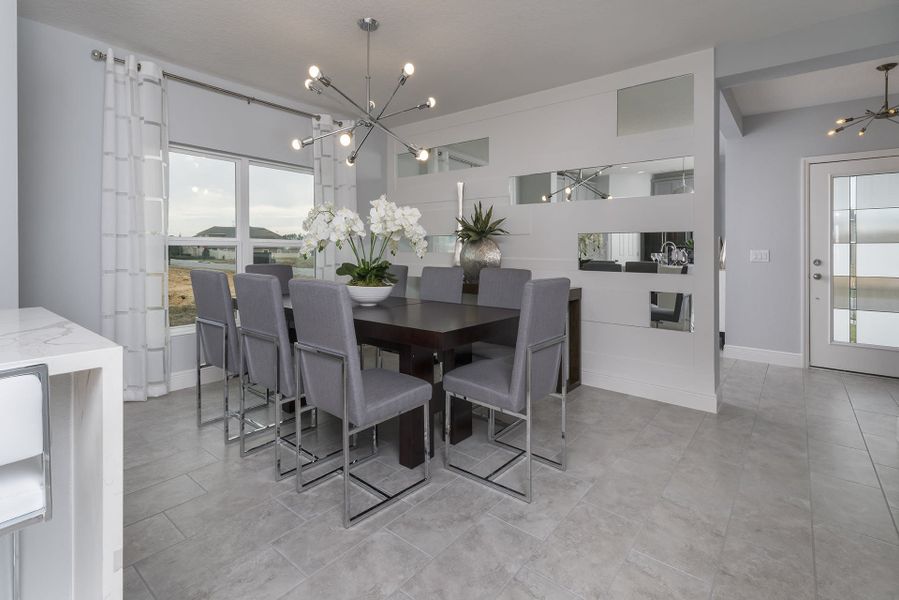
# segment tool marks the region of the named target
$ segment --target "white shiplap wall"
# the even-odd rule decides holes
[[[530,268],[536,277],[565,276],[583,289],[582,318],[583,381],[587,384],[713,412],[717,410],[718,353],[717,346],[717,240],[714,191],[717,148],[717,104],[712,49],[400,127],[396,131],[414,143],[429,147],[484,137],[490,137],[490,165],[476,169],[404,178],[395,177],[397,144],[390,139],[387,158],[388,192],[394,202],[419,206],[426,229],[433,234],[452,233],[457,181],[465,181],[466,213],[478,199],[495,206],[495,213],[507,218],[505,227],[513,234],[500,239],[504,266]],[[695,194],[552,204],[510,206],[509,176],[604,164],[633,162],[689,155],[695,156]],[[693,231],[696,243],[695,270],[687,276],[585,272],[577,270],[577,236],[578,232]],[[618,137],[616,131],[617,89],[688,73],[694,73],[694,126]],[[634,326],[647,323],[650,290],[692,293],[696,318],[694,334]],[[449,264],[452,255],[430,253],[422,262],[409,254],[400,254],[396,262],[409,264],[412,276],[425,264]]]

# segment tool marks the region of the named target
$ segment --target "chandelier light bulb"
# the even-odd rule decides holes
[[[832,129],[827,132],[828,137],[829,136],[833,136],[836,134],[836,130],[834,129]]]
[[[345,147],[349,146],[352,142],[352,135],[346,131],[345,133],[341,134],[339,138],[339,143]]]
[[[372,100],[369,100],[369,111],[372,112],[374,111],[376,107],[376,103]]]
[[[569,187],[566,187],[564,191],[565,191],[566,195],[571,195],[572,191],[573,190]]]
[[[864,136],[866,132],[866,128],[863,128],[858,131],[858,136],[862,137],[863,136]]]
[[[429,97],[427,101],[428,108],[434,108],[436,105],[436,99],[433,97]]]
[[[890,115],[892,115],[896,114],[897,110],[896,108],[892,108],[888,111]]]
[[[411,63],[406,63],[403,68],[403,74],[408,77],[408,76],[412,76],[414,74],[415,68],[413,64]]]
[[[421,149],[420,151],[419,149],[417,156],[416,155],[417,160],[421,161],[423,162],[428,160],[429,156],[429,151],[426,149]]]
[[[308,72],[309,76],[313,79],[317,79],[320,77],[321,73],[320,69],[315,65],[311,65],[313,66],[310,66]]]
[[[834,122],[838,125],[841,125],[846,123],[847,121],[847,119],[845,118],[841,118],[837,120]]]
[[[291,147],[295,150],[299,151],[302,147],[301,142],[299,138],[294,138],[291,142]]]
[[[353,167],[355,162],[355,158],[351,155],[352,156],[347,157],[346,162],[347,166]]]
[[[548,200],[548,199],[547,195],[541,195],[543,196],[541,198],[542,202],[547,202]]]

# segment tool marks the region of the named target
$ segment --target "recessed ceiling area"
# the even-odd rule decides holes
[[[731,88],[742,114],[746,116],[875,97],[882,97],[884,92],[884,78],[882,73],[876,70],[877,65],[892,62],[899,62],[899,56],[889,56],[880,59],[773,79],[748,83]],[[893,71],[891,81],[891,99],[894,104],[899,100],[899,72]],[[877,105],[866,108],[876,109]]]
[[[786,4],[778,0],[735,0],[660,2],[569,0],[563,3],[540,0],[455,0],[451,2],[377,1],[187,0],[81,0],[67,3],[58,0],[19,0],[19,15],[79,33],[109,44],[289,98],[335,107],[302,88],[308,64],[316,64],[351,96],[361,95],[365,37],[355,24],[360,16],[375,16],[382,24],[372,39],[373,96],[381,102],[390,92],[405,61],[416,64],[415,76],[407,83],[403,99],[411,105],[434,95],[438,102],[436,111],[410,113],[410,119],[445,114],[605,74],[726,43],[751,40],[893,4],[894,0],[794,0]]]

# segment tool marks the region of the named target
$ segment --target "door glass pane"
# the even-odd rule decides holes
[[[169,326],[193,325],[196,314],[196,310],[190,277],[190,271],[194,269],[207,269],[224,271],[227,275],[232,294],[234,294],[233,277],[235,270],[236,247],[229,246],[169,245],[168,250],[169,271],[168,275],[169,319]]]
[[[856,273],[859,277],[899,277],[899,243],[895,244],[857,244]]]
[[[833,181],[833,211],[844,210],[848,210],[850,206],[849,199],[849,189],[850,177],[836,177]]]
[[[832,213],[831,234],[832,252],[831,281],[831,305],[833,312],[833,341],[899,348],[899,172],[834,178],[832,184]]]
[[[899,339],[899,313],[892,312],[857,311],[857,343],[889,347],[896,347]]]
[[[899,243],[899,208],[881,208],[877,209],[856,210],[856,226],[859,243]],[[835,219],[834,227],[838,226]],[[899,197],[896,204],[899,205]],[[848,213],[850,211],[839,211]]]
[[[300,239],[302,223],[313,206],[313,177],[311,173],[251,164],[249,168],[249,215],[250,237],[256,239]]]
[[[899,207],[899,173],[885,173],[883,174],[866,175],[854,177],[855,185],[856,204],[858,209],[876,208]]]
[[[168,235],[175,237],[211,237],[236,238],[236,163],[230,160],[212,158],[171,151],[169,157],[169,202]]]
[[[294,277],[309,278],[315,278],[315,263],[313,255],[305,259],[302,255],[299,247],[261,247],[257,246],[253,248],[253,264],[287,264],[293,267],[293,271]]]
[[[832,235],[832,243],[848,244],[850,240],[849,227],[849,223],[850,211],[848,210],[837,210],[833,211]]]

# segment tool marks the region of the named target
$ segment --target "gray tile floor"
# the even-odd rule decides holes
[[[270,449],[242,460],[235,446],[224,446],[220,427],[196,428],[191,390],[125,408],[125,597],[129,599],[429,599],[758,598],[899,599],[899,445],[896,438],[899,409],[899,381],[722,360],[723,403],[717,416],[583,386],[569,396],[569,469],[565,474],[541,466],[534,471],[535,501],[529,506],[446,472],[435,460],[433,483],[406,500],[347,531],[340,524],[341,481],[337,479],[297,496],[292,478],[276,483]],[[366,478],[399,488],[417,473],[398,467],[391,428],[384,427],[378,458],[359,467]],[[476,436],[460,445],[458,460],[477,470],[501,463],[506,453],[486,443],[481,422],[476,422]],[[547,400],[537,415],[536,444],[551,447],[558,405]],[[322,419],[319,444],[333,442],[333,422]],[[354,508],[372,500],[361,490],[353,496]],[[522,475],[514,469],[505,476],[512,483]]]

